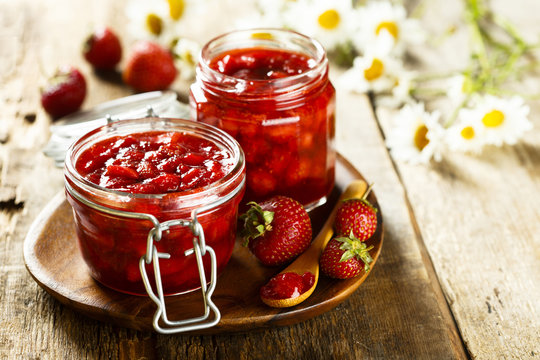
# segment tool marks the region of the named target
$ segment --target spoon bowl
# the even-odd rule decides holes
[[[366,192],[368,187],[365,181],[358,179],[352,181],[341,195],[335,205],[319,233],[314,239],[308,249],[303,253],[287,267],[275,276],[286,273],[295,273],[301,276],[308,272],[314,275],[314,280],[310,288],[305,291],[298,296],[290,298],[280,299],[275,299],[261,296],[261,300],[269,306],[279,308],[289,307],[297,305],[307,299],[313,292],[317,285],[319,277],[319,259],[321,254],[328,242],[332,239],[334,219],[340,203],[344,200],[352,198],[362,198]]]

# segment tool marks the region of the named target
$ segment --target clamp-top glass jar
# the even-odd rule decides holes
[[[67,198],[73,209],[80,249],[93,277],[106,286],[126,293],[151,296],[157,292],[161,296],[182,293],[206,286],[205,274],[213,273],[212,278],[224,268],[231,256],[235,241],[238,205],[245,189],[245,172],[244,155],[238,143],[226,133],[214,127],[192,121],[149,117],[142,119],[117,121],[93,130],[75,142],[68,151],[65,163],[65,184]],[[208,249],[212,256],[204,256]]]
[[[334,184],[335,151],[334,147],[335,111],[335,91],[328,77],[328,62],[324,49],[317,41],[292,31],[273,29],[255,29],[231,32],[213,39],[203,47],[199,63],[196,82],[191,86],[190,103],[194,112],[193,117],[199,121],[217,126],[235,137],[243,148],[246,157],[247,175],[247,185],[245,199],[257,201],[275,194],[285,195],[295,198],[308,208],[324,203]]]

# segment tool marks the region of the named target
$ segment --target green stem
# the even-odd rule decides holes
[[[466,19],[468,20],[469,26],[474,44],[477,49],[476,53],[479,59],[481,66],[484,70],[488,70],[490,67],[489,59],[487,53],[486,46],[479,23],[482,17],[483,12],[480,8],[480,5],[477,0],[465,0],[469,5],[467,8]]]

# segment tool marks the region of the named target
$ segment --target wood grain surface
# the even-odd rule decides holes
[[[35,282],[25,268],[23,258],[23,242],[32,222],[43,208],[62,188],[62,171],[40,152],[48,139],[50,121],[39,105],[39,87],[59,64],[74,64],[83,71],[88,81],[88,94],[84,108],[129,94],[130,90],[118,83],[118,76],[104,77],[94,73],[81,57],[80,50],[85,37],[94,24],[110,24],[121,34],[127,49],[131,42],[125,27],[124,1],[44,0],[0,0],[0,170],[0,358],[10,359],[375,359],[534,359],[540,355],[540,295],[539,212],[538,208],[540,145],[538,108],[530,116],[537,127],[515,148],[494,149],[479,157],[450,156],[432,169],[393,163],[384,145],[384,121],[392,114],[387,110],[377,108],[380,128],[368,98],[338,91],[336,144],[340,152],[371,182],[375,182],[375,191],[385,217],[385,241],[383,251],[373,272],[351,297],[333,310],[298,324],[254,332],[227,334],[161,336],[148,331],[137,331],[90,319],[58,302]],[[527,24],[536,24],[538,11],[527,10],[538,3],[533,0],[504,1],[493,2]],[[432,0],[428,18],[438,32],[447,18],[461,14],[450,4],[459,3]],[[451,56],[436,57],[436,50],[426,48],[420,54],[423,60],[446,68],[456,66],[459,43],[450,44]],[[185,84],[177,83],[175,89],[185,94]],[[529,34],[537,34],[537,26],[530,26]]]

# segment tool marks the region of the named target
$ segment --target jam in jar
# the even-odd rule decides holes
[[[190,101],[195,118],[200,122],[211,124],[224,130],[237,139],[246,154],[247,182],[245,201],[258,201],[276,194],[288,196],[296,199],[309,209],[324,202],[334,183],[335,150],[334,145],[335,107],[335,91],[328,77],[328,61],[324,50],[319,43],[305,36],[291,31],[272,29],[258,29],[232,32],[213,39],[202,50],[195,83],[191,86]]]
[[[150,220],[137,218],[136,214],[152,215],[160,223],[181,219],[191,220],[193,212],[204,207],[197,215],[197,220],[202,226],[206,245],[215,251],[218,273],[223,269],[231,256],[235,240],[238,206],[245,187],[245,169],[243,152],[236,141],[223,131],[207,125],[185,120],[147,118],[112,123],[90,132],[74,143],[68,151],[65,164],[65,181],[67,198],[73,209],[80,250],[93,278],[106,286],[126,293],[142,295],[146,294],[139,266],[140,259],[147,253],[147,239],[155,224]],[[170,258],[160,258],[160,275],[164,293],[168,295],[186,292],[201,287],[195,254],[185,255],[186,251],[194,247],[192,230],[187,226],[175,226],[163,232],[153,244],[159,252],[169,254]],[[153,265],[146,265],[145,269],[155,290]],[[206,255],[203,259],[205,272],[209,273],[210,261]]]

